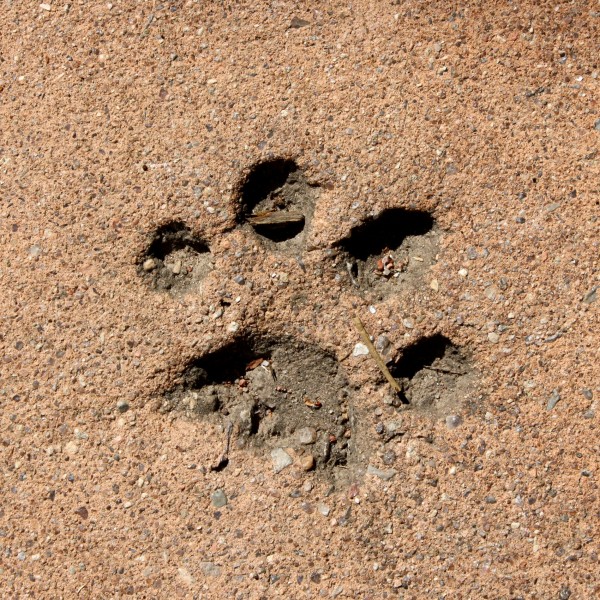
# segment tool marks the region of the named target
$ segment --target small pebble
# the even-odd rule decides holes
[[[559,600],[568,600],[571,596],[571,591],[569,587],[565,585],[563,585],[560,590],[559,595]]]
[[[82,506],[75,510],[75,513],[79,515],[83,520],[87,519],[89,515],[88,510],[85,506]]]
[[[395,463],[396,459],[396,453],[392,450],[388,450],[383,454],[382,458],[382,462],[387,466],[389,466]]]
[[[211,502],[216,508],[220,508],[226,506],[228,501],[225,493],[222,489],[218,489],[211,494]]]
[[[234,333],[238,331],[239,329],[239,325],[236,321],[232,322],[227,326],[227,331],[231,333]]]
[[[447,416],[445,421],[448,428],[449,429],[455,429],[458,427],[462,424],[462,418],[458,415],[451,415]]]
[[[245,283],[245,278],[241,275],[236,275],[234,278],[234,282],[240,285],[246,284]]]
[[[473,260],[477,259],[478,255],[476,248],[472,247],[469,247],[466,252],[468,260]]]
[[[600,131],[600,119],[596,120],[596,121],[594,126],[595,130]]]
[[[394,469],[387,469],[383,470],[377,468],[370,464],[367,469],[367,474],[373,475],[385,481],[392,479],[398,472]]]
[[[128,411],[130,407],[128,401],[122,399],[118,401],[116,406],[118,411],[122,413],[124,413]]]
[[[204,575],[209,576],[219,576],[221,573],[221,568],[214,563],[210,562],[200,562],[200,568]]]
[[[178,572],[179,576],[184,583],[189,586],[193,585],[195,582],[195,580],[189,572],[188,570],[182,567],[178,567]]]
[[[385,423],[385,431],[388,436],[394,437],[402,432],[402,420],[393,420]]]
[[[73,441],[71,441],[64,445],[64,451],[68,454],[73,455],[78,452],[78,447],[76,443]]]
[[[390,347],[391,343],[388,337],[382,334],[382,335],[378,336],[377,341],[376,339],[375,345],[376,349],[382,354],[386,354]]]
[[[492,332],[488,333],[488,339],[490,342],[491,343],[495,344],[499,342],[500,338],[499,334],[495,332]]]
[[[369,352],[367,346],[361,343],[357,343],[354,348],[352,354],[355,357],[367,355]]]
[[[299,443],[304,445],[308,444],[312,444],[316,441],[317,433],[316,429],[309,427],[304,427],[297,430],[296,433],[296,437]]]
[[[559,401],[561,397],[557,390],[555,389],[550,396],[547,403],[546,409],[549,411],[553,410]]]
[[[582,392],[583,395],[586,399],[591,401],[593,398],[593,394],[592,390],[588,389],[583,389]]]
[[[459,276],[464,277],[462,278],[467,277],[468,273],[468,270],[465,268],[461,268],[458,272]]]
[[[597,293],[599,286],[594,286],[590,291],[586,293],[582,300],[583,300],[583,302],[587,304],[591,304],[597,300],[598,295]]]
[[[291,456],[282,448],[276,448],[271,451],[271,457],[273,464],[273,469],[275,473],[279,473],[293,463]]]
[[[493,284],[485,288],[484,293],[484,294],[489,300],[493,301],[497,298],[499,294],[499,290],[498,287]]]
[[[323,503],[319,503],[317,508],[319,513],[326,517],[329,516],[330,512],[330,507]]]
[[[313,456],[309,454],[301,457],[298,460],[298,464],[302,470],[307,471],[311,471],[315,465],[315,461]]]
[[[147,272],[149,272],[156,268],[157,264],[155,259],[151,258],[149,258],[143,262],[143,270]]]

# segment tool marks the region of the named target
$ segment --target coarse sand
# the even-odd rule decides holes
[[[600,332],[600,8],[596,2],[257,1],[3,1],[0,16],[0,598],[136,598],[585,599],[599,597]]]

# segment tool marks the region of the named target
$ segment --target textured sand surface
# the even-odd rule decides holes
[[[600,8],[596,2],[423,3],[414,1],[300,2],[37,2],[5,0],[0,11],[0,596],[8,598],[561,598],[593,598],[599,594],[600,360],[598,307],[600,223]],[[240,342],[249,343],[253,360],[283,344],[272,365],[286,382],[284,357],[297,364],[288,393],[260,384],[298,404],[289,413],[260,399],[260,436],[227,406],[202,419],[164,403],[187,384],[191,366]],[[291,161],[300,179],[285,184],[282,203],[304,189],[304,230],[290,242],[271,242],[253,231],[243,193],[258,164],[279,159]],[[406,209],[406,244],[392,253],[399,277],[374,274],[386,249],[358,264],[339,244],[386,210]],[[188,248],[162,261],[184,282],[168,291],[152,284],[156,267],[143,268],[157,231],[174,223],[209,250],[197,256]],[[347,464],[311,467],[308,449],[282,450],[303,419],[322,428],[332,452],[348,444]],[[399,378],[406,355],[423,371],[403,382],[412,404],[400,404],[364,347],[352,319],[357,314]],[[260,395],[257,373],[240,371],[237,384],[219,380],[218,393],[242,399]],[[451,343],[461,362],[446,357],[427,362],[421,339]],[[416,213],[432,221],[425,239],[411,220]],[[352,248],[355,253],[380,235],[376,230]],[[218,467],[230,432],[228,460]],[[330,379],[319,379],[331,358]]]

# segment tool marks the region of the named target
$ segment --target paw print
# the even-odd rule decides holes
[[[270,453],[276,473],[293,463],[306,471],[316,470],[337,480],[340,470],[363,471],[373,435],[388,439],[401,434],[380,423],[373,428],[364,427],[368,420],[358,407],[360,391],[350,382],[342,361],[313,341],[291,336],[282,323],[263,329],[234,322],[227,327],[228,342],[191,360],[160,398],[160,411],[189,419],[206,419],[227,431],[227,443],[220,460],[211,467],[217,471],[227,467],[230,442],[235,439],[236,446]],[[377,302],[396,294],[410,294],[424,284],[426,274],[437,258],[439,233],[432,214],[398,207],[387,210],[354,226],[345,237],[332,243],[323,275],[342,288],[344,293]],[[319,185],[309,181],[293,159],[275,158],[256,164],[237,185],[238,212],[235,227],[224,235],[234,235],[249,247],[259,247],[268,255],[293,257],[301,266],[321,189]],[[440,334],[417,340],[393,360],[390,341],[384,336],[376,337],[375,346],[402,390],[389,401],[396,410],[414,410],[437,418],[455,413],[476,381],[467,353]],[[149,287],[158,293],[181,294],[202,294],[204,279],[218,277],[210,241],[202,239],[182,222],[170,222],[156,229],[146,250],[139,260],[138,272]],[[221,298],[221,307],[216,307],[213,318],[218,318],[236,300],[230,296]],[[295,297],[308,297],[311,293],[296,282]],[[277,275],[280,287],[289,285],[283,275]],[[241,274],[234,279],[239,286],[247,283]],[[365,351],[360,343],[354,350],[355,357]]]

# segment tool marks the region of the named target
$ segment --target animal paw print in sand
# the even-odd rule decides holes
[[[369,436],[361,425],[363,420],[343,368],[336,357],[316,345],[287,336],[275,336],[268,331],[235,331],[227,344],[188,363],[172,387],[162,395],[160,412],[175,412],[190,419],[206,419],[223,426],[228,435],[227,448],[214,470],[227,467],[230,436],[234,437],[237,445],[272,452],[275,470],[284,468],[292,461],[306,471],[315,469],[334,476],[338,467],[350,467],[369,454]],[[433,217],[427,212],[393,208],[353,228],[347,237],[333,244],[333,270],[337,279],[345,282],[349,293],[374,295],[380,299],[423,284],[425,274],[436,259],[438,235]],[[293,160],[273,159],[256,165],[239,186],[240,211],[237,225],[244,231],[251,229],[267,249],[302,253],[319,189],[309,182]],[[474,379],[466,355],[446,338],[439,335],[421,339],[405,349],[398,361],[388,363],[391,373],[402,384],[402,391],[394,404],[436,414],[448,414],[461,400]],[[153,289],[175,293],[197,289],[213,266],[208,244],[194,235],[182,222],[159,227],[139,264],[139,273]],[[386,432],[391,437],[399,432]]]

